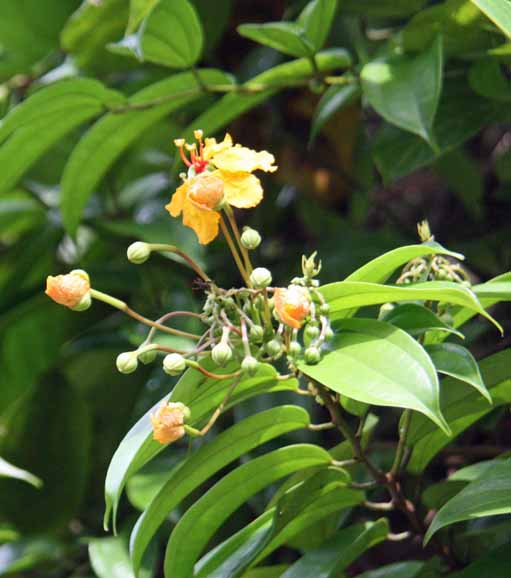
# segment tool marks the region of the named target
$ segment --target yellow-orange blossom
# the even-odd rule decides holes
[[[252,208],[259,204],[263,196],[263,190],[259,179],[251,173],[257,170],[272,172],[277,169],[273,155],[265,151],[258,152],[242,146],[238,144],[234,145],[230,135],[226,134],[224,140],[218,143],[214,138],[207,138],[202,143],[202,131],[194,131],[199,144],[198,152],[195,145],[187,145],[190,155],[190,161],[186,158],[183,148],[185,144],[183,140],[176,141],[182,157],[189,168],[188,176],[174,194],[169,204],[165,207],[174,218],[183,213],[183,224],[194,230],[201,244],[208,244],[218,236],[220,216],[218,211],[223,202],[238,208]]]
[[[311,306],[311,299],[308,290],[304,287],[296,285],[291,285],[287,288],[276,288],[274,296],[275,309],[278,316],[283,323],[295,329],[299,329],[307,316],[309,315]]]
[[[77,307],[85,296],[90,292],[90,282],[87,273],[81,270],[75,270],[65,275],[51,276],[47,276],[46,294],[57,303],[65,306],[71,308]]]

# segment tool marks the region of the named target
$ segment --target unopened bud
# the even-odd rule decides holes
[[[395,304],[391,303],[385,303],[380,307],[378,319],[383,319],[391,312],[395,309]]]
[[[261,243],[261,237],[258,231],[249,227],[245,227],[241,236],[241,242],[243,246],[247,249],[252,250],[256,249]]]
[[[307,340],[311,341],[319,336],[320,332],[319,328],[315,325],[307,325],[304,332],[304,336]]]
[[[221,342],[216,345],[212,348],[211,355],[214,363],[220,366],[224,366],[231,360],[233,355],[231,347],[226,343]]]
[[[271,273],[268,269],[261,267],[257,267],[259,268],[254,269],[250,276],[250,280],[252,284],[255,288],[264,288],[269,286],[272,281],[272,277]]]
[[[309,257],[302,256],[302,269],[304,277],[308,278],[312,278],[319,274],[322,266],[321,261],[316,262],[317,251],[315,252]]]
[[[166,374],[173,376],[179,375],[185,370],[186,366],[186,362],[185,358],[181,355],[177,353],[172,353],[167,355],[166,355],[163,361],[163,369]]]
[[[429,223],[427,220],[423,220],[417,224],[417,229],[420,240],[423,242],[433,241],[434,237],[431,233],[430,226],[429,228]]]
[[[249,336],[250,340],[256,343],[260,343],[263,339],[264,335],[264,330],[262,326],[258,325],[252,325],[249,331]]]
[[[267,352],[270,356],[274,357],[278,355],[282,352],[282,344],[280,340],[276,339],[272,339],[267,343],[265,347]]]
[[[325,335],[325,340],[328,341],[332,340],[334,338],[335,334],[331,327],[330,326],[325,330],[324,337]]]
[[[117,356],[116,361],[116,365],[119,372],[124,374],[128,374],[132,373],[136,370],[138,366],[138,362],[136,352],[123,352]]]
[[[259,366],[259,362],[252,356],[249,356],[245,357],[241,365],[242,370],[250,375],[254,375],[257,371]]]
[[[152,363],[156,358],[157,354],[157,352],[154,348],[150,350],[144,351],[138,355],[138,360],[144,364],[145,365]]]
[[[92,300],[90,292],[87,292],[81,299],[78,304],[72,307],[69,307],[74,311],[84,311],[90,308],[92,303]]]
[[[306,349],[304,353],[304,358],[306,363],[312,365],[316,364],[320,361],[321,357],[321,355],[320,350],[316,347],[311,346]]]
[[[289,345],[288,351],[289,355],[293,356],[294,357],[298,356],[301,354],[302,348],[301,344],[297,341],[292,341]]]
[[[138,241],[133,243],[128,247],[127,252],[127,257],[130,262],[136,264],[141,264],[148,260],[150,256],[151,252],[151,248],[147,243]]]
[[[330,311],[330,307],[329,304],[325,303],[321,304],[321,305],[319,310],[321,315],[328,315]]]

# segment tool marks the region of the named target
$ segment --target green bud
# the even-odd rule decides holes
[[[261,238],[260,234],[256,230],[249,227],[244,227],[243,232],[241,236],[241,242],[244,247],[249,250],[254,250],[259,246],[261,242]]]
[[[147,243],[138,241],[133,243],[128,247],[127,252],[127,257],[129,261],[135,264],[141,264],[147,261],[151,253],[150,247]]]
[[[395,306],[395,304],[391,303],[384,303],[380,308],[378,318],[380,319],[384,319],[388,314],[394,310]]]
[[[326,303],[322,303],[319,310],[320,312],[320,314],[325,316],[329,314],[330,310],[330,306]]]
[[[307,340],[311,341],[319,336],[320,332],[320,328],[315,325],[307,325],[307,326],[304,331],[304,336]]]
[[[264,328],[259,325],[252,325],[249,331],[249,336],[250,340],[259,343],[263,340],[264,334]]]
[[[252,356],[249,356],[245,357],[241,365],[242,370],[250,375],[254,375],[257,371],[259,366],[259,362]]]
[[[331,327],[329,326],[326,330],[324,336],[325,334],[325,340],[328,341],[332,340],[334,338],[335,334]]]
[[[138,360],[144,364],[145,365],[152,363],[156,359],[157,355],[157,351],[155,349],[151,349],[151,350],[144,351],[138,355]]]
[[[317,347],[311,346],[306,349],[304,355],[305,362],[310,365],[312,365],[316,364],[320,361],[321,357],[321,355],[320,351]]]
[[[173,376],[179,375],[185,370],[186,366],[186,362],[185,358],[181,355],[177,353],[172,353],[167,355],[166,355],[163,361],[163,369],[166,374]]]
[[[274,357],[278,355],[282,352],[282,344],[280,340],[276,339],[272,339],[266,344],[265,348],[267,352],[270,356]]]
[[[136,352],[123,352],[117,356],[116,361],[116,365],[119,372],[124,374],[128,374],[132,373],[136,370],[138,366],[138,362]]]
[[[252,284],[255,288],[264,288],[269,286],[272,281],[272,277],[271,273],[268,269],[261,267],[257,267],[259,268],[254,269],[250,276],[250,280]]]
[[[224,366],[232,359],[233,353],[231,347],[226,343],[220,342],[212,348],[211,354],[213,359],[214,363],[220,366]]]
[[[301,344],[297,341],[292,341],[289,345],[288,352],[290,356],[296,357],[300,355],[302,350],[302,348]]]
[[[92,299],[89,291],[82,298],[78,304],[71,308],[74,311],[84,311],[90,308],[92,303]]]

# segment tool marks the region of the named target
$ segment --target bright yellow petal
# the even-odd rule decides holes
[[[214,171],[213,174],[224,180],[224,192],[225,198],[230,205],[240,208],[250,208],[254,207],[260,203],[263,197],[263,190],[259,179],[253,175],[247,172],[234,172]]]
[[[232,139],[229,133],[226,133],[223,141],[218,144],[215,138],[206,138],[203,153],[204,159],[207,160],[211,159],[214,156],[232,147],[233,143]]]
[[[217,211],[202,209],[198,207],[186,197],[183,207],[183,224],[193,229],[197,235],[200,244],[208,244],[216,238],[219,232],[219,226],[220,216]]]
[[[185,181],[176,191],[173,195],[171,201],[164,208],[174,217],[178,217],[181,213],[183,209],[184,203],[187,197],[188,189],[188,181]]]
[[[266,151],[262,151],[258,152],[240,145],[239,145],[220,151],[212,156],[211,161],[214,166],[223,171],[236,172],[252,172],[256,170],[262,170],[266,172],[274,172],[278,168],[274,164],[275,160],[274,156]]]

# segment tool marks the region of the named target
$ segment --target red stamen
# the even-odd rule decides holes
[[[185,155],[183,147],[181,146],[179,149],[181,158],[185,164],[185,165],[189,167],[193,165],[192,164]]]

